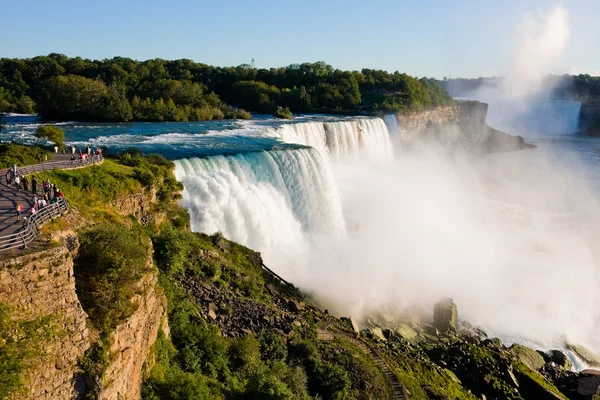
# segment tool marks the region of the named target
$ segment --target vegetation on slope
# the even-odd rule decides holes
[[[35,364],[37,358],[44,354],[42,343],[50,338],[56,331],[52,316],[31,317],[23,310],[15,310],[6,304],[0,302],[0,399],[5,399],[10,394],[15,394],[25,390],[24,373],[27,368]]]
[[[10,143],[11,144],[0,143],[0,168],[8,168],[14,165],[21,166],[35,164],[43,161],[51,156],[50,152],[39,147],[33,147]]]
[[[296,64],[281,68],[258,69],[245,65],[234,67],[215,67],[183,59],[171,61],[156,59],[142,62],[120,57],[100,61],[68,57],[60,53],[28,59],[0,59],[0,112],[15,112],[30,113],[36,110],[43,118],[60,120],[113,121],[187,121],[229,118],[250,118],[247,110],[272,114],[280,107],[286,107],[295,113],[318,112],[371,112],[375,111],[404,112],[449,104],[452,100],[437,81],[425,78],[419,79],[399,72],[389,73],[381,70],[343,71],[321,62]]]

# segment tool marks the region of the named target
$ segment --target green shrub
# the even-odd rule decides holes
[[[292,113],[288,107],[277,107],[277,109],[274,114],[275,118],[286,119],[290,120],[294,117]]]
[[[14,165],[21,166],[34,164],[42,162],[47,158],[51,158],[50,152],[38,147],[33,147],[15,144],[0,144],[0,168],[9,168]]]
[[[65,137],[64,130],[52,124],[47,124],[49,125],[44,125],[37,128],[35,135],[36,137],[46,139],[50,141],[60,148],[63,148],[64,146]]]
[[[75,263],[75,272],[77,281],[78,295],[93,324],[103,332],[110,331],[132,314],[136,309],[137,305],[132,302],[132,297],[136,292],[135,285],[139,280],[151,267],[147,264],[149,252],[147,236],[139,229],[128,229],[122,225],[107,223],[103,223],[81,233],[79,253]]]

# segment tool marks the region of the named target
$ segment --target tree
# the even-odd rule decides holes
[[[52,142],[61,149],[64,145],[65,136],[64,134],[64,130],[54,125],[50,124],[46,125],[40,126],[37,130],[35,134],[36,137],[46,139]]]

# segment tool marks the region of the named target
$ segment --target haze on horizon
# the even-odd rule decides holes
[[[186,58],[212,65],[235,66],[246,63],[255,58],[258,69],[322,60],[337,68],[359,70],[363,68],[397,70],[418,76],[441,77],[472,77],[501,75],[509,69],[517,28],[525,21],[543,21],[559,4],[567,11],[570,29],[569,42],[563,55],[549,66],[548,73],[579,73],[600,74],[600,52],[593,51],[593,44],[600,36],[600,28],[595,19],[600,13],[600,2],[589,0],[564,0],[560,2],[536,0],[476,3],[472,2],[435,0],[426,4],[380,0],[365,3],[357,0],[320,2],[312,0],[294,4],[267,0],[248,2],[237,0],[224,3],[183,1],[175,3],[134,0],[126,2],[111,0],[96,4],[75,2],[71,0],[15,2],[2,0],[0,34],[9,40],[0,41],[0,57],[28,57],[57,53],[93,59],[101,59],[122,56],[141,60],[153,58],[174,59]]]

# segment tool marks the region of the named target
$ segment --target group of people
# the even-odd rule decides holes
[[[44,180],[41,185],[41,191],[38,197],[38,191],[39,185],[36,177],[32,175],[31,182],[31,191],[33,195],[31,201],[31,207],[30,211],[32,216],[47,206],[55,204],[62,198],[64,198],[64,194],[56,185],[51,183],[48,179]],[[23,220],[23,206],[21,203],[17,203],[16,207],[17,219],[19,221]],[[24,190],[29,191],[28,185]],[[22,178],[26,180],[26,177]]]
[[[101,149],[97,147],[94,151],[88,144],[85,149],[85,153],[81,150],[79,150],[79,160],[86,160],[90,158],[95,155],[101,155],[102,153]],[[76,159],[76,151],[77,149],[73,146],[71,144],[71,154],[72,152],[71,161],[77,160]]]

